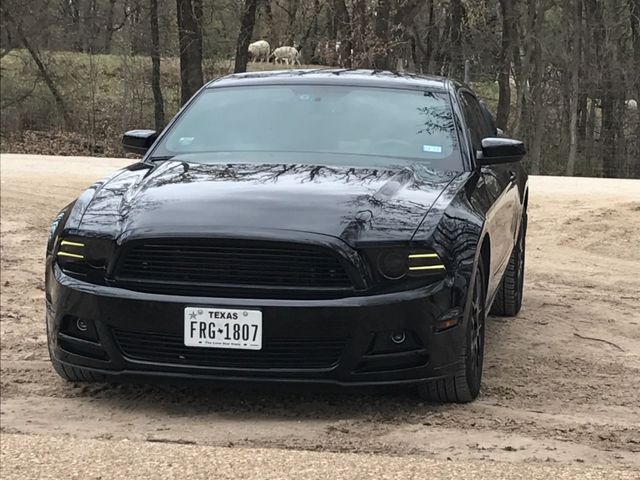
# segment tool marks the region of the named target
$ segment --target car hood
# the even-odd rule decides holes
[[[78,229],[122,239],[129,235],[141,236],[152,235],[288,235],[293,231],[334,236],[352,245],[360,242],[409,241],[430,208],[458,173],[433,171],[419,164],[401,163],[397,165],[363,166],[339,166],[305,162],[295,163],[260,163],[230,162],[202,163],[186,156],[151,165],[138,163],[93,186],[78,199],[75,215]],[[341,164],[347,164],[348,159],[341,159]]]

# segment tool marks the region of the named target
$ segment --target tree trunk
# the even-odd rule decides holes
[[[530,8],[535,9],[532,13],[533,27],[531,34],[533,35],[532,70],[531,76],[529,80],[531,87],[531,102],[529,106],[531,110],[531,123],[529,127],[531,129],[530,144],[531,173],[535,175],[542,173],[542,141],[546,112],[543,104],[544,98],[544,82],[545,66],[541,44],[542,38],[542,31],[545,9],[539,5],[543,2],[531,0]]]
[[[254,29],[257,5],[257,0],[245,0],[243,10],[238,38],[236,44],[236,51],[234,73],[246,72],[248,59],[248,49]]]
[[[616,170],[617,150],[616,134],[617,130],[616,124],[617,120],[616,117],[615,98],[612,89],[616,86],[611,74],[606,71],[603,85],[602,106],[602,126],[601,135],[602,153],[601,157],[602,165],[601,170],[597,175],[605,177],[614,175]]]
[[[155,128],[158,133],[164,128],[164,103],[160,81],[161,77],[161,69],[160,71],[161,61],[159,36],[158,15],[158,0],[150,0],[150,20],[152,47],[151,57],[152,61],[152,71],[151,84],[154,100],[154,108]]]
[[[390,69],[388,52],[389,36],[390,0],[378,0],[377,5],[376,16],[374,28],[377,39],[377,43],[374,54],[373,59],[374,68],[382,70],[386,70]]]
[[[143,33],[143,29],[141,28],[142,18],[142,8],[140,4],[140,0],[130,0],[128,7],[129,14],[128,16],[130,36],[130,49],[131,55],[138,55],[149,54],[145,49],[144,41],[142,37]]]
[[[267,20],[268,28],[268,40],[272,49],[274,49],[278,46],[279,42],[279,35],[276,28],[274,21],[271,0],[266,0],[264,4],[265,12]]]
[[[460,76],[464,70],[464,61],[465,63],[463,48],[463,25],[465,14],[464,6],[461,0],[451,0],[451,8],[450,53],[450,62],[448,71],[450,78],[455,78]]]
[[[436,73],[435,59],[439,50],[440,46],[436,29],[437,29],[437,25],[435,19],[434,0],[428,0],[427,10],[428,12],[428,18],[427,29],[425,37],[425,57],[423,61],[423,64],[425,71],[424,73],[432,74]]]
[[[307,28],[301,39],[298,47],[301,55],[303,50],[306,52],[305,57],[309,63],[316,63],[315,54],[318,44],[318,18],[322,9],[322,5],[319,0],[314,0],[312,15]]]
[[[510,81],[512,52],[516,39],[514,38],[512,25],[514,21],[512,0],[500,0],[500,4],[502,17],[502,30],[501,47],[498,59],[498,66],[499,70],[498,75],[499,95],[496,118],[496,124],[500,129],[507,130],[511,106],[511,90]]]
[[[368,42],[367,35],[367,27],[369,23],[369,19],[367,15],[367,4],[366,0],[355,0],[353,4],[352,25],[353,23],[353,36],[352,47],[354,51],[352,62],[352,66],[361,67],[367,65],[366,59],[367,57]]]
[[[585,36],[585,47],[587,51],[587,63],[590,67],[590,74],[586,79],[591,101],[587,125],[587,137],[585,145],[586,154],[588,158],[589,174],[593,176],[601,176],[603,171],[602,129],[598,128],[598,116],[596,111],[601,105],[600,101],[603,93],[603,72],[605,68],[605,57],[603,53],[605,49],[606,31],[604,23],[603,5],[597,0],[584,0],[586,24],[585,30],[589,35]]]
[[[595,148],[596,141],[595,138],[596,118],[597,102],[592,98],[588,108],[588,112],[586,124],[586,129],[585,150],[588,154],[586,158],[585,172],[590,176],[596,176],[600,171],[594,166],[594,161],[599,162],[601,161],[599,155],[596,155]]]
[[[634,91],[636,103],[636,123],[635,146],[635,151],[631,157],[636,163],[631,165],[631,175],[636,178],[640,178],[640,107],[637,106],[640,101],[640,0],[629,0],[630,13],[632,37],[632,41],[634,54],[633,60],[634,64],[631,77],[635,79]]]
[[[573,16],[566,15],[573,20],[570,23],[572,30],[570,34],[569,46],[570,54],[570,73],[571,77],[570,84],[569,104],[570,110],[569,135],[570,139],[568,159],[566,169],[566,176],[574,176],[575,170],[578,148],[578,125],[579,93],[580,81],[579,83],[580,65],[582,58],[582,44],[581,40],[582,36],[582,0],[574,0],[569,3],[569,8],[573,7]]]
[[[342,39],[339,54],[339,61],[340,65],[349,68],[351,67],[351,51],[353,43],[352,40],[353,37],[351,19],[344,0],[334,0],[335,14],[339,38]]]
[[[103,52],[110,53],[113,36],[115,30],[114,25],[114,12],[116,0],[109,0],[109,4],[107,12],[107,16],[106,20],[104,36]]]
[[[624,122],[627,112],[625,103],[626,97],[625,83],[620,81],[623,77],[623,60],[620,56],[621,51],[626,45],[626,39],[621,31],[615,30],[606,34],[603,63],[602,116],[602,142],[603,175],[621,177],[626,176],[627,167],[626,162],[626,141],[624,129]],[[607,26],[608,19],[605,14],[603,25]]]
[[[24,32],[20,23],[16,22],[14,18],[8,10],[2,8],[2,13],[7,21],[14,26],[16,32],[19,39],[25,48],[30,54],[41,74],[54,99],[59,111],[63,118],[65,126],[69,129],[72,125],[72,118],[62,97],[46,67],[42,61],[37,51],[29,41]]]
[[[202,14],[202,0],[177,0],[177,16],[180,56],[181,99],[181,103],[184,104],[194,95],[203,84],[202,61],[203,44],[201,24]]]
[[[288,19],[287,22],[286,34],[286,38],[287,46],[296,46],[295,38],[296,30],[296,21],[298,9],[300,4],[300,0],[289,0],[288,7],[285,11],[286,11]]]

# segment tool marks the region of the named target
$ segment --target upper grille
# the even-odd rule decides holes
[[[260,292],[326,292],[347,291],[353,287],[350,279],[338,258],[329,251],[320,247],[270,242],[203,240],[182,241],[151,241],[134,245],[126,249],[116,273],[116,280],[130,288],[147,292],[203,295],[230,294],[237,296],[255,295]]]

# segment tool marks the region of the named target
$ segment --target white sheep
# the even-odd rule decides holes
[[[250,44],[248,50],[252,60],[254,63],[258,60],[268,62],[270,55],[270,45],[267,41],[263,40],[259,40]]]
[[[287,46],[283,46],[275,49],[272,54],[274,58],[274,63],[278,63],[283,62],[287,65],[291,65],[292,67],[296,64],[301,65],[300,59],[301,53],[295,47]]]

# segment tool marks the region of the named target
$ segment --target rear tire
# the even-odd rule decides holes
[[[484,352],[485,323],[486,317],[485,307],[486,295],[486,281],[482,261],[479,261],[471,291],[472,299],[466,322],[466,340],[461,357],[463,366],[458,373],[451,377],[427,381],[418,385],[418,393],[421,398],[430,402],[443,403],[467,403],[473,401],[479,394],[481,383]]]
[[[525,215],[520,230],[518,240],[511,255],[508,266],[499,287],[490,313],[495,316],[512,317],[516,316],[520,312],[522,304],[524,285],[525,252],[527,216]]]
[[[106,381],[106,377],[102,374],[96,373],[92,371],[77,367],[66,365],[55,360],[51,359],[53,367],[57,374],[65,380],[71,382],[101,383]]]

